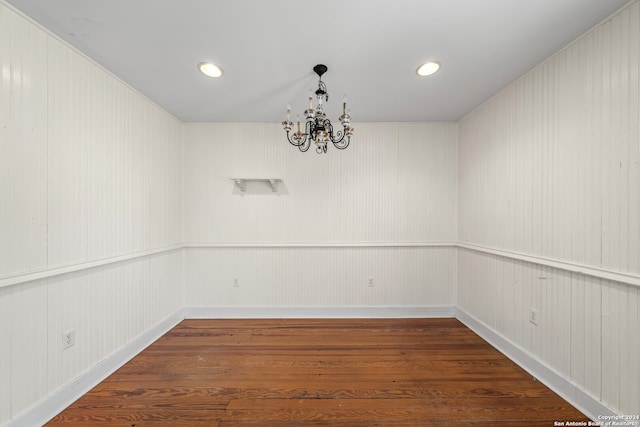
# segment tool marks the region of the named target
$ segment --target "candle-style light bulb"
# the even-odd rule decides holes
[[[347,108],[347,103],[348,99],[346,95],[344,95],[343,100],[343,114],[346,114]]]
[[[313,95],[311,89],[309,89],[308,92],[308,109],[311,110],[312,110],[313,106],[312,107]]]
[[[290,120],[291,107],[290,104],[287,104],[286,121],[289,122]]]
[[[297,115],[297,130],[299,135],[301,131],[300,130],[300,117],[301,116]]]

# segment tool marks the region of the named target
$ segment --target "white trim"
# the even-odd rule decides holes
[[[183,248],[200,248],[221,249],[238,248],[236,249],[260,248],[389,248],[452,247],[500,256],[506,258],[518,260],[581,274],[588,276],[635,286],[640,286],[640,275],[620,272],[591,266],[548,258],[512,251],[497,249],[475,244],[467,243],[442,241],[444,242],[334,242],[318,243],[302,242],[280,243],[258,243],[254,242],[238,243],[184,243]]]
[[[460,308],[456,308],[456,318],[490,344],[537,379],[594,421],[599,421],[598,415],[615,415],[617,414],[563,375],[547,365],[524,349],[514,343]]]
[[[179,310],[113,353],[74,380],[52,394],[46,399],[9,421],[6,427],[30,427],[45,424],[75,401],[113,373],[183,320],[183,310]]]
[[[439,318],[444,317],[451,318],[455,317],[455,306],[393,306],[343,307],[315,306],[301,307],[283,306],[279,307],[269,306],[241,307],[220,307],[189,307],[184,310],[184,317],[194,319],[203,318],[207,319],[240,318]]]
[[[28,282],[107,265],[185,248],[227,248],[236,248],[240,249],[255,248],[391,248],[414,247],[455,247],[456,243],[450,242],[377,242],[372,243],[362,242],[352,243],[196,243],[180,244],[112,257],[81,263],[46,269],[39,270],[21,274],[0,277],[0,288]]]
[[[145,257],[161,253],[182,249],[184,245],[173,245],[168,247],[159,248],[96,260],[87,262],[40,270],[22,274],[0,277],[0,288],[37,280],[44,279],[60,275],[112,264],[138,258]]]
[[[563,270],[598,278],[622,283],[635,286],[640,286],[640,275],[624,273],[581,264],[563,261],[516,252],[496,249],[474,244],[464,243],[458,243],[458,247],[463,249],[500,256],[501,257],[513,259],[550,267]]]
[[[240,249],[251,248],[307,248],[311,249],[318,248],[392,248],[415,247],[455,247],[458,245],[454,242],[323,242],[319,243],[305,242],[285,242],[281,243],[265,242],[261,243],[253,242],[247,242],[243,243],[185,243],[182,247],[189,248],[210,248],[214,249],[223,248],[236,248]]]
[[[518,252],[497,249],[469,243],[441,242],[338,242],[316,243],[303,242],[281,243],[248,243],[185,243],[102,259],[60,267],[40,270],[22,274],[0,277],[0,288],[70,273],[157,254],[186,248],[223,249],[295,248],[306,249],[333,248],[428,248],[432,247],[443,248],[459,248],[527,262],[603,279],[640,287],[640,275],[624,273],[585,265],[536,256]]]

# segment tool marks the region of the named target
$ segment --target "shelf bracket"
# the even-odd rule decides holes
[[[247,182],[262,182],[267,184],[271,189],[274,193],[278,191],[278,185],[282,180],[278,178],[232,178],[232,179],[241,192],[246,192],[246,186]]]
[[[246,180],[244,179],[234,178],[233,180],[240,190],[241,192],[245,192],[246,190]]]
[[[277,192],[278,190],[278,183],[281,181],[278,179],[269,179],[268,181],[271,188],[272,192]]]

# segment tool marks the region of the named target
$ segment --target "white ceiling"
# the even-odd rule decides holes
[[[331,95],[327,110],[333,120],[339,116],[343,94],[348,95],[355,128],[358,121],[455,121],[624,5],[627,0],[182,0],[6,0],[12,5],[80,50],[181,120],[187,122],[281,122],[288,102],[292,104],[293,114],[302,113],[310,89],[316,90],[317,78],[311,68],[321,62],[330,68],[323,78]],[[221,79],[212,79],[200,74],[196,65],[203,61],[213,61],[222,67],[225,74]],[[442,70],[430,77],[417,77],[415,69],[427,59],[442,62]]]

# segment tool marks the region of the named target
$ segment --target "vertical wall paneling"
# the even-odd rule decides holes
[[[571,349],[572,359],[570,377],[583,389],[591,391],[597,400],[601,400],[602,362],[602,349],[601,345],[602,335],[601,321],[602,315],[602,283],[601,279],[595,279],[574,274],[572,282],[572,298],[571,323],[572,327],[571,340]]]
[[[629,187],[627,196],[629,204],[628,221],[628,245],[626,249],[628,253],[628,271],[640,271],[640,221],[634,220],[640,217],[640,72],[632,72],[640,69],[640,3],[636,2],[630,5],[628,18],[629,22],[629,42],[628,51],[629,59],[628,66],[630,71],[628,75],[629,80],[628,92],[629,96],[628,100],[627,117],[628,122],[627,147],[628,151],[626,161]]]
[[[174,251],[117,264],[105,266],[87,271],[82,271],[49,279],[49,304],[47,321],[49,381],[48,390],[53,392],[81,374],[137,336],[163,320],[182,306],[180,296],[181,251]],[[75,328],[77,344],[62,351],[62,331]],[[71,302],[76,309],[67,309],[66,302]],[[149,296],[154,294],[158,296],[152,303]],[[120,295],[128,295],[124,300]]]
[[[212,124],[186,124],[185,169],[184,195],[185,199],[185,240],[190,243],[329,242],[453,241],[456,235],[456,191],[457,125],[450,123],[364,123],[359,125],[357,135],[348,149],[340,151],[331,147],[325,156],[312,152],[302,153],[287,143],[280,126],[276,124]],[[282,178],[280,190],[276,195],[256,184],[244,193],[237,191],[232,182],[233,177],[258,178]]]
[[[582,274],[517,260],[521,254],[634,277],[640,275],[640,161],[640,90],[639,86],[640,4],[634,1],[459,121],[458,172],[458,240],[483,248],[490,253],[461,249],[458,260],[458,306],[562,375],[619,414],[640,413],[638,346],[640,342],[638,287]],[[538,326],[528,322],[530,308],[539,311]],[[490,254],[492,249],[501,252],[504,256]]]
[[[602,291],[602,344],[603,348],[602,393],[603,401],[615,408],[620,408],[622,413],[637,413],[640,400],[638,385],[640,381],[640,374],[637,355],[640,348],[640,340],[638,326],[638,321],[640,301],[638,297],[638,288],[618,284],[614,282],[609,282],[604,284]]]
[[[65,265],[86,261],[88,245],[87,192],[87,180],[88,168],[87,159],[89,100],[89,63],[66,46],[62,42],[52,41],[49,45],[49,101],[48,116],[49,152],[48,189],[48,258],[51,266]]]
[[[361,123],[349,148],[342,152],[330,146],[326,155],[302,153],[287,143],[281,128],[278,124],[210,124],[186,124],[184,169],[185,241],[202,247],[186,249],[187,306],[403,306],[411,305],[452,306],[455,302],[455,255],[451,247],[380,247],[379,243],[407,243],[451,242],[456,240],[457,144],[457,125],[452,123]],[[240,192],[232,178],[281,178],[278,193],[273,193],[262,183],[249,183],[246,192]],[[220,244],[241,245],[235,248],[215,247]],[[373,278],[374,286],[368,287],[369,277]],[[241,246],[253,244],[259,247],[249,248]],[[238,287],[232,285],[237,277]]]
[[[452,247],[418,247],[396,248],[364,247],[278,247],[257,247],[253,248],[192,248],[188,250],[185,271],[187,275],[187,290],[186,305],[195,307],[210,306],[259,306],[294,307],[298,306],[339,307],[423,306],[451,307],[455,304],[453,291],[455,284],[453,275],[456,249]],[[373,278],[373,287],[369,286],[369,277]],[[239,282],[235,287],[234,278]]]
[[[459,240],[489,247],[541,256],[635,274],[639,273],[638,231],[640,198],[638,190],[639,156],[638,46],[640,42],[638,4],[634,3],[516,82],[460,121]]]
[[[0,426],[5,424],[42,401],[183,307],[182,251],[173,249],[182,242],[182,152],[183,124],[87,59],[0,1],[0,278],[28,277],[63,267],[78,271],[0,286]],[[62,332],[75,329],[76,345],[62,349]],[[108,258],[118,262],[100,263]]]
[[[3,343],[0,347],[0,384],[4,384],[0,389],[0,424],[11,418],[11,409],[12,375],[12,350],[13,346],[12,339],[12,315],[12,303],[14,288],[5,287],[7,288],[0,288],[0,325],[4,325],[0,329],[0,343]]]
[[[47,265],[46,236],[47,152],[46,148],[47,140],[46,132],[47,86],[46,35],[23,19],[0,7],[0,22],[4,36],[0,40],[0,65],[1,69],[0,92],[0,175],[0,222],[3,232],[0,241],[0,276],[42,268]]]
[[[10,338],[11,346],[11,395],[10,399],[11,411],[14,415],[28,409],[33,403],[45,398],[47,394],[47,347],[48,339],[46,331],[47,327],[47,290],[46,281],[36,281],[20,287],[11,289],[11,326],[12,334]]]

